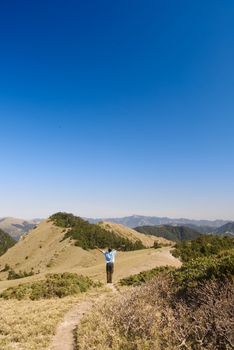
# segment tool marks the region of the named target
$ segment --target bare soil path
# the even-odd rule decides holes
[[[55,334],[53,338],[50,346],[48,350],[76,350],[76,331],[79,324],[82,318],[85,314],[89,313],[94,306],[104,300],[107,295],[104,293],[99,295],[92,295],[88,297],[85,300],[81,301],[72,307],[67,313],[62,321],[58,326]],[[118,293],[116,288],[112,283],[106,287],[108,287],[112,293]]]
[[[52,343],[49,349],[50,350],[74,350],[75,348],[75,332],[77,325],[80,321],[84,314],[88,312],[92,307],[92,301],[84,301],[74,306],[65,316],[63,320],[59,325],[56,332],[55,336],[53,338]]]

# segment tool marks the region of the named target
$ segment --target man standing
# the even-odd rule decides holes
[[[102,254],[104,254],[106,262],[106,269],[107,283],[112,283],[112,278],[114,270],[114,265],[116,253],[117,253],[116,250],[113,250],[110,248],[109,247],[107,251],[104,251],[96,247]]]

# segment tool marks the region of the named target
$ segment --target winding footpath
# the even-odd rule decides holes
[[[97,297],[92,295],[90,298],[80,302],[72,307],[65,315],[62,321],[58,326],[55,334],[52,339],[51,345],[49,346],[48,350],[76,350],[76,334],[77,328],[83,316],[90,312],[94,306],[103,301],[106,296],[105,294],[101,294],[101,295]],[[106,286],[111,290],[112,293],[118,293],[116,287],[112,284]]]

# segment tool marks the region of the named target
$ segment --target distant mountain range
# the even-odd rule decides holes
[[[173,218],[163,217],[149,216],[134,215],[130,216],[117,218],[106,218],[88,219],[91,223],[95,223],[101,221],[109,221],[115,223],[122,224],[132,228],[142,226],[166,225],[174,225],[187,226],[194,227],[192,226],[201,227],[206,227],[206,230],[212,228],[212,230],[228,223],[230,221],[224,220],[198,220],[182,218]]]

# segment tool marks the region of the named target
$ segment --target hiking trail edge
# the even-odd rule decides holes
[[[48,350],[74,350],[76,347],[76,334],[75,334],[77,327],[84,315],[91,311],[92,308],[98,303],[104,300],[105,296],[105,293],[96,298],[91,296],[89,299],[81,301],[74,305],[65,315],[65,316],[58,326],[55,334],[52,339],[50,346],[49,345]],[[116,287],[112,284],[106,286],[114,293],[118,293]]]

